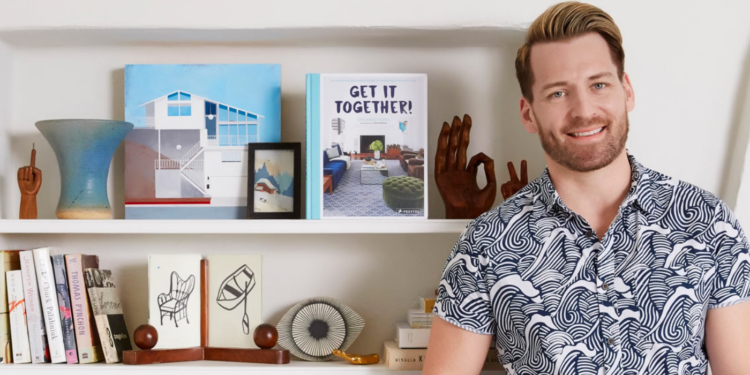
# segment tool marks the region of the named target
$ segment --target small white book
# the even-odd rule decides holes
[[[149,324],[155,327],[159,334],[159,339],[154,349],[172,349],[196,347],[201,345],[200,325],[201,319],[200,277],[201,261],[201,254],[192,254],[168,255],[152,254],[148,256],[149,314]]]
[[[24,296],[31,354],[33,363],[42,363],[49,362],[49,353],[47,349],[47,340],[44,320],[38,287],[33,254],[32,250],[28,250],[19,252],[21,265],[22,279],[22,284],[24,292]]]
[[[27,328],[26,316],[21,270],[6,271],[6,281],[8,297],[8,309],[10,316],[10,326],[12,349],[12,363],[31,363],[31,357],[29,339]]]
[[[61,322],[59,312],[59,302],[57,296],[56,283],[54,277],[54,271],[51,261],[50,248],[40,248],[33,250],[39,290],[45,322],[50,355],[52,363],[66,363],[67,359],[65,349]]]
[[[396,335],[395,340],[398,344],[399,348],[403,349],[408,348],[427,348],[429,341],[431,328],[413,328],[406,322],[398,322],[396,328]]]

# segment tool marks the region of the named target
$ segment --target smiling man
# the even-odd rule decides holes
[[[750,256],[745,235],[729,208],[711,193],[642,166],[625,148],[629,125],[627,114],[635,107],[634,92],[625,69],[621,33],[611,17],[600,9],[583,3],[561,3],[548,9],[532,23],[517,56],[516,69],[521,90],[520,111],[524,128],[540,137],[548,166],[542,175],[499,206],[487,212],[468,225],[451,252],[441,280],[424,374],[478,374],[493,339],[508,375],[567,374],[706,374],[709,361],[714,375],[748,374],[745,356],[750,352]]]

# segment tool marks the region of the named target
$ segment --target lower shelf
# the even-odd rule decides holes
[[[206,361],[200,361],[179,363],[133,366],[118,364],[105,364],[101,363],[85,365],[45,364],[22,364],[0,365],[0,371],[3,375],[10,374],[27,374],[53,370],[56,375],[69,373],[82,374],[133,374],[131,373],[164,375],[171,374],[202,373],[209,373],[213,375],[220,373],[247,373],[249,369],[254,374],[291,374],[324,375],[332,373],[341,374],[381,374],[392,373],[408,375],[414,375],[421,374],[421,371],[389,371],[382,363],[373,365],[359,366],[352,365],[342,361],[322,362],[318,363],[293,360],[290,364],[282,365],[269,365]],[[493,375],[501,375],[504,371],[484,371],[480,374]]]

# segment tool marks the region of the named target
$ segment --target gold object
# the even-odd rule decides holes
[[[349,354],[337,349],[331,353],[348,361],[350,364],[360,365],[375,364],[379,363],[379,355],[377,354],[364,355],[354,354]]]

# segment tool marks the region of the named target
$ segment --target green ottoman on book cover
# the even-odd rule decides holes
[[[388,177],[382,184],[383,190],[383,200],[392,210],[405,209],[424,209],[424,184],[423,180],[417,178],[405,176]]]

